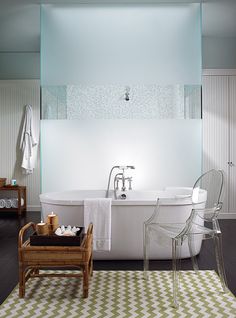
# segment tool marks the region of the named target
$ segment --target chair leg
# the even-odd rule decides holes
[[[143,265],[144,275],[144,279],[148,279],[149,261],[149,256],[150,240],[148,230],[148,225],[144,224],[143,227],[143,245],[144,261]]]
[[[195,249],[195,244],[194,237],[193,235],[189,235],[188,238],[188,245],[191,259],[192,263],[192,264],[194,271],[198,272],[199,268],[196,256],[194,255],[196,254]]]
[[[172,273],[173,291],[173,306],[176,308],[180,307],[179,306],[178,298],[179,290],[179,279],[180,261],[180,251],[181,245],[179,240],[173,238],[172,241]]]
[[[216,257],[216,261],[219,275],[223,291],[226,292],[228,291],[226,276],[225,271],[223,256],[222,241],[222,235],[221,233],[217,233],[215,237],[214,235],[214,240]]]
[[[83,298],[87,298],[88,296],[89,281],[88,276],[89,278],[89,270],[88,265],[87,263],[84,267],[83,272]]]

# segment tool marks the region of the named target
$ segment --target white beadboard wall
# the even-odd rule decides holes
[[[214,168],[223,170],[228,179],[228,167],[227,162],[229,159],[229,153],[228,134],[229,130],[228,121],[228,76],[215,76],[207,75],[203,77],[202,85],[203,93],[203,157],[203,172],[207,171]],[[228,194],[228,184],[226,181],[225,186],[226,195],[224,199],[224,205],[222,213],[227,213],[229,209]]]
[[[225,173],[225,195],[223,209],[220,215],[221,218],[236,218],[236,201],[235,197],[236,185],[236,170],[235,166],[236,158],[235,142],[236,136],[236,114],[235,110],[236,100],[236,69],[228,69],[224,70],[220,69],[203,70],[202,90],[203,94],[203,172],[213,168],[222,169]],[[233,166],[227,165],[230,161],[234,162]]]
[[[33,121],[36,139],[39,141],[40,113],[40,84],[39,80],[0,80],[0,177],[6,177],[8,184],[12,178],[16,179],[18,184],[27,186],[27,200],[28,210],[39,210],[40,208],[39,198],[40,188],[40,162],[39,145],[33,150],[37,152],[36,158],[37,157],[34,171],[32,175],[22,175],[21,164],[22,155],[19,146],[24,114],[25,105],[30,104],[33,109]]]
[[[231,166],[229,166],[229,195],[230,199],[229,210],[230,213],[236,213],[236,159],[236,142],[235,144],[236,138],[236,76],[229,76],[229,160],[234,164]]]

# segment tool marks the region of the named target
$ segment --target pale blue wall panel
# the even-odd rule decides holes
[[[0,79],[39,79],[40,77],[40,53],[29,53],[25,52],[21,53],[8,53],[0,52]]]
[[[203,37],[203,68],[228,69],[235,69],[236,67],[236,37],[211,37],[207,36],[209,37]]]

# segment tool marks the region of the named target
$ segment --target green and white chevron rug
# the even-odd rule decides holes
[[[185,317],[192,318],[197,317],[201,318],[206,317],[212,318],[225,317],[229,318],[236,317],[236,299],[230,292],[225,294],[221,293],[221,286],[217,274],[213,271],[200,271],[198,275],[191,271],[185,271],[181,272],[180,308],[177,310],[172,307],[172,275],[170,271],[150,271],[149,281],[143,280],[143,271],[94,271],[94,275],[90,281],[89,297],[86,299],[82,299],[82,283],[80,279],[72,278],[35,278],[28,281],[26,287],[26,295],[24,299],[18,299],[18,285],[13,291],[3,304],[0,307],[0,318],[7,318],[15,317],[24,318],[44,318],[48,317],[63,318],[112,318],[130,318],[137,317],[141,318],[152,317]]]

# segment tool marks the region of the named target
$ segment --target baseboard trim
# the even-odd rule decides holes
[[[236,213],[220,213],[218,218],[221,219],[236,219]]]
[[[36,212],[41,211],[41,209],[40,205],[28,205],[27,207],[27,211],[35,211]]]

